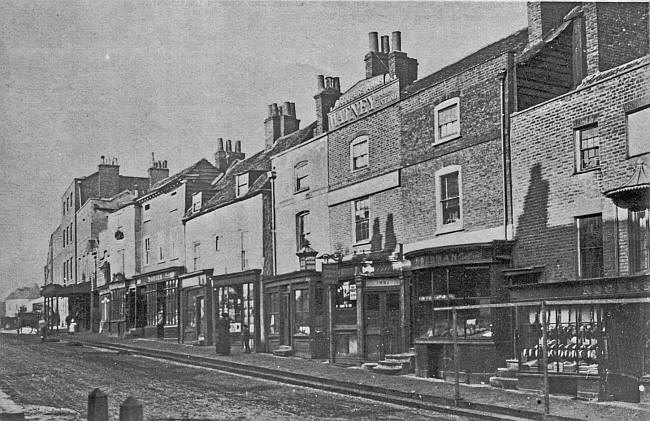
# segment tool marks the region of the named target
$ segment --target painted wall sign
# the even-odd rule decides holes
[[[182,284],[183,288],[195,286],[204,285],[206,284],[206,275],[204,274],[200,274],[202,275],[194,276],[189,278],[183,279],[183,283]]]
[[[400,286],[400,280],[398,279],[371,279],[366,281],[365,286],[370,288],[381,287],[396,287]]]
[[[399,99],[399,82],[396,80],[388,83],[380,89],[371,93],[364,97],[334,109],[328,115],[329,128],[331,130],[362,117],[373,111],[377,110],[390,103]]]

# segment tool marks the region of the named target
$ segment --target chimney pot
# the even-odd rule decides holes
[[[167,160],[164,160],[163,163],[163,168],[167,168]]]
[[[296,103],[292,102],[290,104],[290,111],[292,116],[296,116],[295,108],[295,104]]]
[[[226,152],[231,152],[232,150],[232,142],[229,138],[227,141],[226,139]]]
[[[379,47],[378,44],[378,33],[376,32],[369,32],[369,48],[370,52],[378,52]]]
[[[286,115],[292,115],[291,113],[291,109],[290,102],[285,101],[283,104],[283,114]]]
[[[324,80],[324,75],[317,75],[317,87],[319,93],[325,89]]]
[[[393,32],[392,33],[392,41],[393,51],[401,51],[401,32],[399,31],[395,31]]]
[[[270,115],[271,117],[279,115],[278,114],[278,108],[277,103],[274,103],[270,105],[271,109],[270,107],[271,112]]]
[[[389,36],[385,35],[386,36],[381,36],[382,52],[383,53],[389,53],[390,50],[389,45]]]
[[[101,158],[101,163],[104,164],[105,158],[105,156],[103,155],[99,158]]]
[[[334,82],[334,89],[340,92],[340,79],[339,77],[335,77],[333,78]]]
[[[217,151],[223,151],[224,149],[224,147],[223,138],[218,138],[217,141]],[[270,108],[269,111],[270,113]]]
[[[235,142],[235,152],[240,153],[241,153],[241,140],[240,142],[239,140]]]

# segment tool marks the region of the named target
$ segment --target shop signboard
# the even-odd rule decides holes
[[[330,130],[332,130],[363,117],[392,103],[399,100],[399,81],[396,79],[387,83],[366,95],[358,99],[346,103],[334,109],[328,113],[328,121]]]

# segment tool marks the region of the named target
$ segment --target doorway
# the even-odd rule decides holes
[[[369,292],[365,294],[364,300],[365,304],[364,308],[365,322],[365,358],[369,361],[376,361],[383,360],[386,354],[390,354],[399,353],[399,344],[401,331],[400,326],[400,296],[398,291],[386,291],[384,292]]]

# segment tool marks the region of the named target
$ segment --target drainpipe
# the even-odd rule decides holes
[[[507,71],[503,70],[499,75],[500,87],[500,132],[502,152],[503,203],[504,211],[504,239],[508,241],[508,226],[510,222],[509,217],[508,190],[508,181],[507,179],[508,173],[507,169],[508,165],[508,152],[506,148],[507,143],[506,140],[506,120],[505,97],[505,86],[507,74]]]
[[[271,183],[271,198],[272,204],[271,210],[272,222],[272,238],[273,260],[273,265],[272,274],[275,275],[277,274],[277,252],[276,248],[277,243],[276,232],[276,214],[275,209],[276,205],[275,200],[275,186],[276,172],[273,170],[269,172],[269,176]]]

